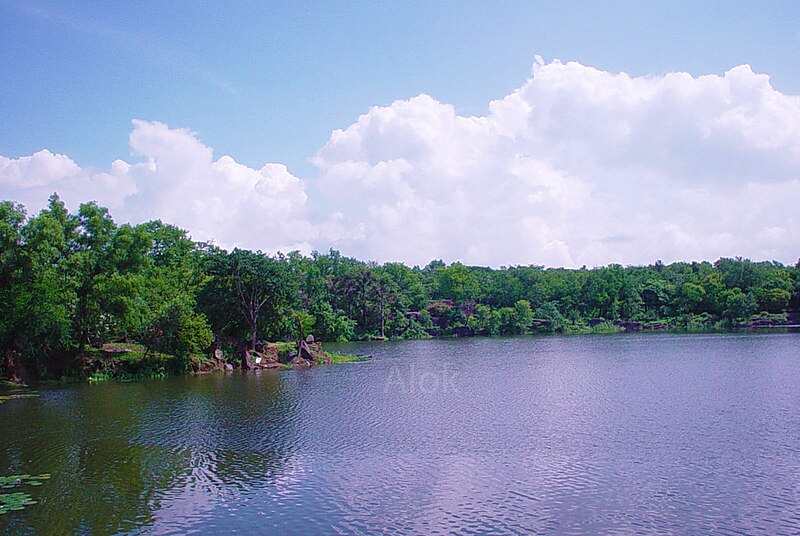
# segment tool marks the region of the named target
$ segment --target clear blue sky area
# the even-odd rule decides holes
[[[770,75],[774,87],[786,93],[800,94],[800,2],[683,2],[673,1],[535,2],[531,1],[243,2],[57,2],[0,0],[0,154],[11,157],[29,154],[43,148],[68,155],[84,167],[106,168],[112,159],[131,157],[127,139],[133,118],[162,121],[173,127],[189,127],[220,156],[225,153],[250,166],[283,161],[296,174],[308,176],[314,169],[307,161],[326,141],[332,129],[346,127],[370,107],[425,93],[454,105],[460,114],[484,114],[488,101],[499,98],[524,83],[537,53],[547,62],[555,58],[634,75],[661,74],[670,71],[687,71],[693,74],[720,73],[742,62]]]

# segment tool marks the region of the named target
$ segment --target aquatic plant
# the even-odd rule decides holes
[[[342,363],[357,362],[368,361],[368,357],[358,355],[350,354],[344,354],[334,353],[328,352],[328,357],[330,358],[330,362],[334,364]]]
[[[11,511],[19,511],[25,509],[26,507],[37,503],[28,492],[16,491],[9,493],[0,493],[0,514],[5,514]],[[43,481],[51,478],[50,474],[45,473],[34,476],[25,474],[6,476],[0,476],[0,489],[13,489],[22,485],[41,486]]]
[[[40,396],[36,393],[21,393],[17,394],[0,395],[0,405],[10,400],[17,399],[32,398]]]

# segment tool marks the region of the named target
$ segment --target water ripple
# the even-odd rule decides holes
[[[0,464],[9,472],[52,472],[54,477],[39,493],[40,503],[11,518],[0,519],[0,533],[153,534],[279,533],[284,534],[507,534],[800,533],[800,365],[797,334],[761,336],[680,336],[662,335],[446,340],[363,345],[358,350],[375,355],[371,363],[282,373],[233,374],[42,390],[40,397],[0,406],[0,450]]]

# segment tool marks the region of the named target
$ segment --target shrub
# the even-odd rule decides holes
[[[188,358],[192,355],[201,354],[210,346],[213,340],[213,335],[208,322],[204,315],[195,312],[187,303],[177,302],[166,307],[162,312],[152,323],[143,338],[143,342],[149,351],[171,354],[188,363]]]

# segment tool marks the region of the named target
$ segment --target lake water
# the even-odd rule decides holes
[[[0,516],[0,533],[19,534],[346,534],[542,533],[557,534],[635,533],[800,534],[800,333],[760,335],[626,335],[411,341],[354,345],[347,348],[375,356],[368,363],[336,365],[304,371],[223,374],[41,389],[39,398],[12,400],[0,405],[0,475],[51,473],[53,478],[27,490],[39,504]]]

